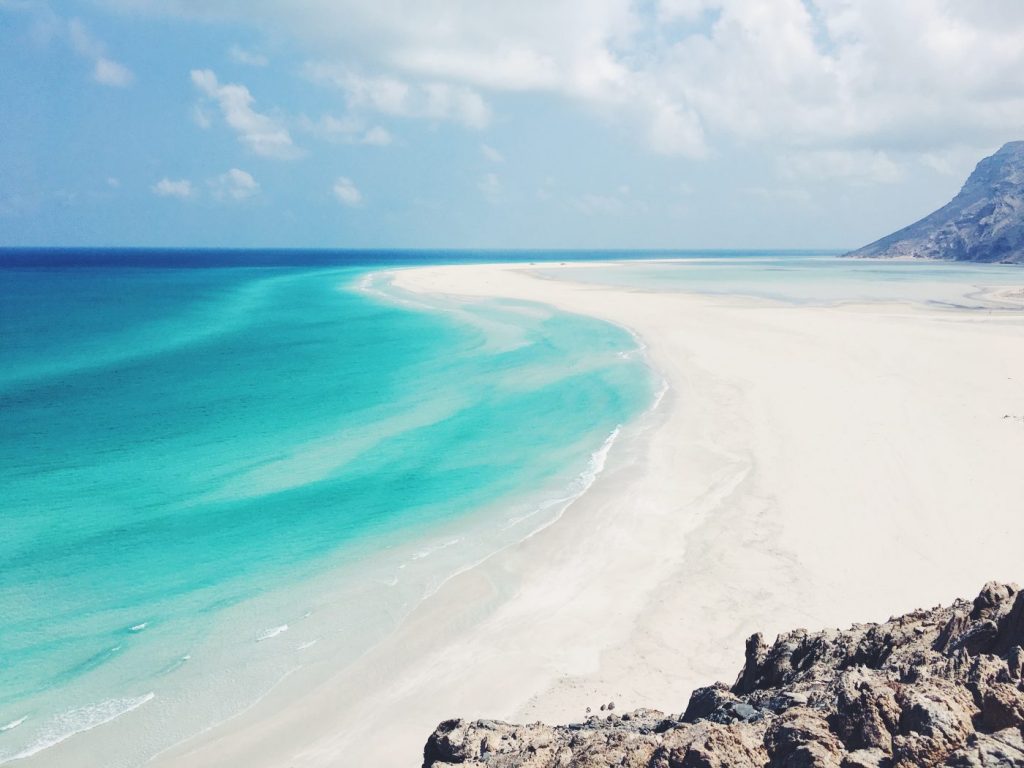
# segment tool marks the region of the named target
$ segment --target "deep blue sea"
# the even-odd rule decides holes
[[[30,765],[48,765],[49,746],[125,716],[135,724],[121,754],[97,756],[97,766],[137,765],[156,751],[241,710],[309,654],[328,655],[340,664],[367,649],[452,573],[545,523],[587,485],[615,428],[650,405],[653,381],[629,333],[597,321],[518,303],[423,304],[395,294],[374,272],[384,267],[463,260],[535,260],[544,254],[504,254],[120,251],[6,251],[0,254],[0,515],[0,764],[25,757]]]
[[[122,251],[90,250],[0,250],[0,764],[57,766],[51,747],[82,734],[121,727],[115,746],[94,754],[81,736],[76,765],[139,766],[151,755],[244,709],[308,658],[342,666],[381,639],[451,575],[549,523],[593,480],[620,426],[649,408],[659,385],[632,336],[620,328],[535,304],[508,301],[470,302],[403,296],[380,270],[461,261],[545,262],[683,257],[683,261],[573,269],[573,280],[626,284],[638,290],[690,290],[747,294],[789,301],[925,299],[957,303],[974,284],[1018,283],[1019,268],[853,262],[800,252],[452,252]]]

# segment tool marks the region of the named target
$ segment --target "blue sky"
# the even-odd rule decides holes
[[[1008,140],[1024,138],[1024,3],[1012,0],[973,4],[917,0],[896,4],[874,0],[552,0],[548,2],[244,0],[0,0],[0,245],[108,245],[346,247],[840,248],[861,245],[924,214],[951,198],[976,161]]]

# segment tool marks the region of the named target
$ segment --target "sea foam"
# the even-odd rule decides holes
[[[155,694],[150,692],[145,695],[133,698],[117,698],[70,710],[55,716],[45,722],[38,736],[19,752],[12,754],[0,754],[0,765],[33,756],[74,736],[106,724],[140,707],[155,698]],[[10,728],[25,722],[23,718]]]
[[[260,642],[268,640],[278,636],[283,633],[288,631],[289,627],[287,624],[267,629],[256,641]]]
[[[0,732],[4,732],[12,730],[16,728],[22,724],[27,720],[27,715],[20,718],[10,722],[0,728]]]

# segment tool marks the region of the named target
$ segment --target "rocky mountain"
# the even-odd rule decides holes
[[[1006,143],[1000,150],[979,163],[958,194],[951,202],[918,222],[848,254],[848,256],[881,258],[906,257],[982,262],[1024,263],[1024,140]]]
[[[745,664],[734,685],[717,684],[694,691],[683,714],[674,715],[643,709],[620,715],[609,708],[584,722],[562,726],[454,720],[441,723],[425,746],[423,768],[594,768],[613,765],[631,768],[909,768],[915,766],[988,767],[1024,767],[1024,593],[1017,586],[989,583],[974,600],[907,614],[880,624],[855,625],[846,631],[793,631],[780,636],[770,647],[759,633],[747,640]]]

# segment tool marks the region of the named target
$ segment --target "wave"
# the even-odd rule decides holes
[[[256,641],[260,642],[268,640],[278,636],[283,633],[288,631],[289,627],[287,624],[267,629]]]
[[[439,551],[461,543],[464,540],[460,537],[437,545],[423,549],[413,554],[411,558],[413,560],[417,560],[425,558]]]
[[[586,468],[569,484],[569,493],[565,496],[543,502],[531,512],[518,518],[511,519],[505,530],[554,507],[561,506],[554,515],[522,537],[519,541],[526,541],[552,525],[560,519],[566,510],[590,488],[604,469],[610,451],[621,432],[621,425],[617,425],[600,447],[591,456]],[[424,597],[429,597],[435,594],[448,582],[462,574],[479,566],[514,543],[510,543],[476,561],[455,570],[426,592]]]
[[[191,654],[184,654],[176,659],[156,673],[158,676],[164,676],[173,672],[179,669],[192,659]]]
[[[0,726],[0,732],[6,732],[14,729],[20,726],[27,720],[28,716],[27,715],[20,718],[10,722],[3,726]]]
[[[652,413],[658,409],[669,390],[671,389],[667,379],[663,378],[658,390],[655,395],[652,403],[645,413],[645,415]]]
[[[510,528],[556,506],[562,505],[562,508],[552,520],[528,534],[525,538],[530,538],[541,530],[557,520],[568,506],[586,492],[592,485],[604,468],[610,451],[622,430],[619,424],[608,436],[602,444],[600,448],[592,453],[586,468],[568,485],[568,495],[541,502],[537,507],[526,514],[509,519],[506,529]]]
[[[148,626],[148,622],[143,622],[133,626],[129,628],[129,631],[133,633],[137,633],[145,630]]]
[[[69,710],[50,719],[35,740],[15,754],[0,754],[0,765],[30,757],[58,744],[76,735],[106,724],[142,706],[155,698],[155,693],[151,692],[139,697],[111,699],[95,704]]]

